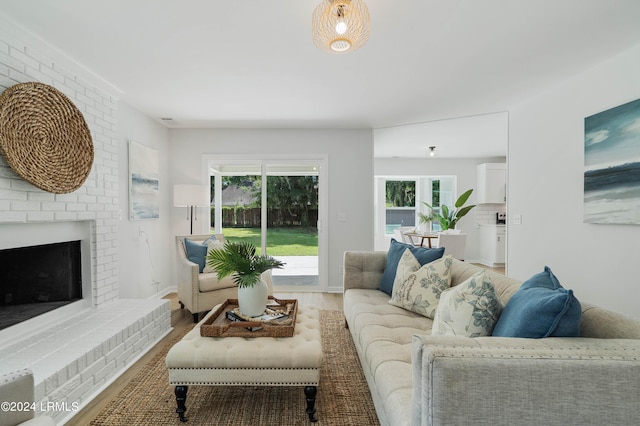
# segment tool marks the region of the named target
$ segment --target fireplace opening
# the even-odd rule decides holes
[[[81,245],[79,240],[66,242],[0,250],[0,329],[6,328],[71,303],[82,299]]]

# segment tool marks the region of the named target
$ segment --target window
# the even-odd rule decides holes
[[[386,217],[385,226],[385,234],[393,234],[394,230],[401,226],[416,226],[416,180],[387,180],[385,183],[385,213]]]
[[[455,191],[456,177],[444,175],[405,176],[399,175],[375,175],[374,186],[375,196],[374,201],[375,242],[374,246],[376,250],[386,250],[389,245],[389,239],[394,237],[394,230],[401,226],[416,227],[422,232],[436,232],[440,230],[440,225],[437,220],[431,221],[428,227],[419,222],[419,213],[425,214],[430,212],[424,203],[430,203],[438,213],[442,205],[452,205],[451,200]]]
[[[431,181],[431,195],[432,201],[431,205],[435,208],[434,209],[435,214],[440,212],[440,179],[435,179]],[[434,232],[438,232],[442,229],[440,224],[437,220],[433,220],[430,225],[430,231]]]

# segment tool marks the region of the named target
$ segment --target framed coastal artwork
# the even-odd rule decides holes
[[[640,99],[630,102],[585,118],[584,141],[585,157],[584,184],[584,222],[606,224],[640,224]]]
[[[146,220],[159,218],[159,160],[158,151],[133,141],[129,141],[129,195],[130,219],[135,220]]]

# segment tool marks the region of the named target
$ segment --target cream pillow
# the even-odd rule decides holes
[[[398,262],[396,273],[393,284],[393,289],[399,288],[403,281],[411,274],[418,270],[421,266],[419,262],[413,254],[410,249],[406,249]]]
[[[207,256],[206,258],[205,256],[205,266],[203,270],[203,273],[211,273],[216,272],[214,271],[216,270],[209,266],[207,262],[207,258],[209,254],[212,250],[225,248],[224,247],[224,242],[219,241],[210,239],[208,243]]]
[[[443,292],[440,298],[440,302],[436,310],[432,330],[432,335],[441,335],[475,337],[492,335],[493,329],[498,320],[503,308],[502,304],[497,297],[493,283],[488,275],[483,271],[477,273],[462,283]]]
[[[415,271],[405,275],[400,279],[395,280],[391,299],[389,303],[424,316],[429,318],[433,318],[442,292],[450,287],[451,278],[450,275],[450,269],[452,262],[451,256],[446,256],[442,258],[424,265]]]

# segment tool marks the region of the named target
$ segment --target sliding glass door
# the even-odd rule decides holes
[[[319,187],[318,164],[292,164],[266,164],[266,197],[267,201],[266,240],[266,252],[283,261],[287,266],[281,270],[275,270],[273,274],[274,285],[296,288],[319,286],[318,273],[318,227]]]
[[[274,161],[256,160],[243,162],[238,160],[222,160],[208,162],[213,195],[212,232],[223,233],[226,239],[233,241],[251,241],[260,251],[285,262],[285,268],[273,270],[273,283],[281,291],[318,291],[326,288],[326,283],[323,279],[321,246],[325,240],[321,230],[323,210],[321,177],[322,161],[310,159],[291,159]]]

